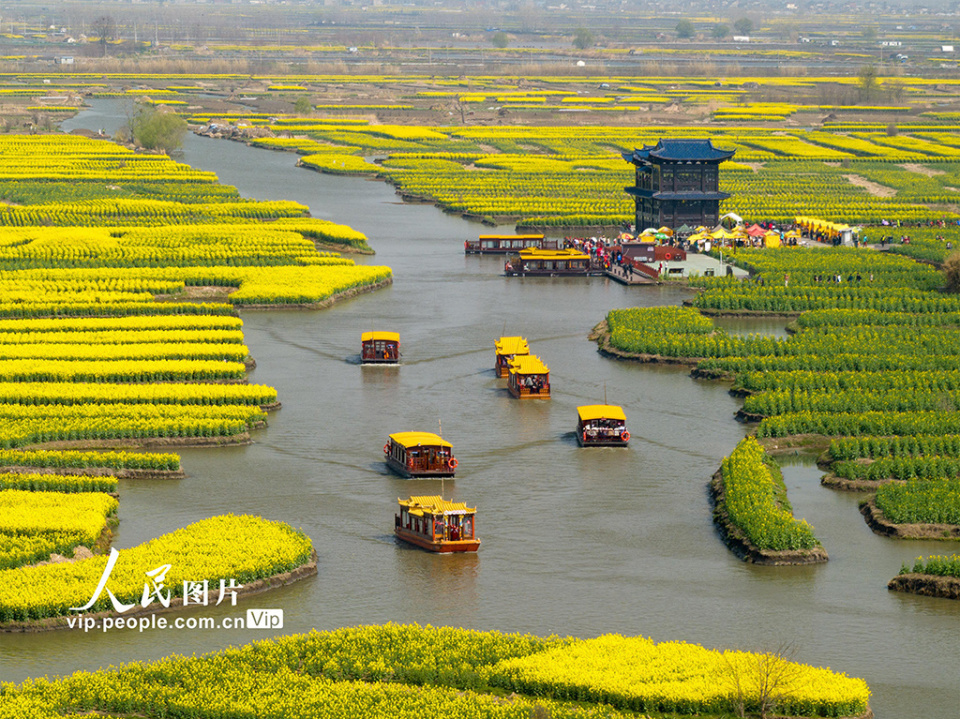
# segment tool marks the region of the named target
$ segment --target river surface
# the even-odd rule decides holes
[[[325,311],[244,312],[246,341],[259,365],[249,379],[276,387],[283,404],[250,446],[181,452],[187,478],[179,481],[121,481],[117,548],[129,547],[202,518],[224,513],[252,513],[300,527],[311,537],[319,556],[318,576],[231,607],[205,610],[201,616],[242,617],[246,608],[283,608],[283,634],[391,621],[588,637],[611,632],[698,643],[708,647],[770,650],[790,644],[793,658],[866,679],[872,690],[871,706],[880,719],[960,717],[960,603],[889,592],[886,582],[917,556],[955,551],[956,544],[894,541],[872,534],[857,511],[858,496],[823,489],[811,457],[789,457],[783,471],[796,516],[809,520],[831,557],[823,566],[775,568],[742,563],[722,544],[712,523],[706,487],[710,476],[750,428],[733,420],[739,404],[723,384],[693,380],[685,369],[618,362],[600,356],[586,334],[611,308],[679,304],[689,293],[678,287],[625,287],[603,278],[504,278],[501,259],[463,256],[462,242],[488,229],[425,205],[403,204],[388,184],[364,179],[333,177],[295,168],[296,156],[190,135],[182,161],[215,173],[247,197],[299,200],[316,216],[345,223],[365,233],[378,254],[358,260],[393,267],[393,286],[343,302]],[[399,544],[391,537],[397,497],[441,492],[439,481],[401,480],[385,469],[381,448],[390,432],[441,427],[460,461],[456,480],[443,485],[445,496],[477,506],[481,551],[470,556],[437,556]],[[179,653],[200,653],[272,635],[264,630],[183,630],[85,634],[78,630],[0,637],[0,679],[15,680]],[[516,402],[493,373],[493,341],[503,333],[523,335],[551,369],[553,400]],[[624,407],[632,437],[629,448],[580,449],[573,436],[577,405],[603,402],[604,397]],[[365,369],[357,364],[360,333],[372,329],[401,333],[403,366]],[[123,120],[116,102],[100,102],[65,126],[114,130]],[[727,329],[782,335],[782,321],[737,322]]]

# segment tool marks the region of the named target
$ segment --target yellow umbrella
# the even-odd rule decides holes
[[[666,234],[670,236],[673,236],[674,232],[672,229],[665,226],[658,228],[658,232]]]

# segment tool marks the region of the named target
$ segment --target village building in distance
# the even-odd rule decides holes
[[[635,226],[637,233],[648,227],[658,228],[664,226],[675,229],[683,225],[712,227],[718,224],[720,216],[719,204],[731,194],[719,191],[719,164],[733,157],[735,151],[727,151],[716,148],[710,139],[660,139],[656,146],[647,146],[622,154],[623,158],[636,166],[636,185],[624,189],[636,199]]]

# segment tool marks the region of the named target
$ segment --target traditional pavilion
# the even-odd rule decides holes
[[[660,139],[656,146],[646,146],[621,155],[636,167],[636,185],[624,189],[636,199],[635,226],[637,232],[649,227],[663,227],[677,228],[683,225],[713,227],[720,221],[719,203],[731,195],[719,191],[719,164],[733,157],[734,152],[715,148],[710,139]]]

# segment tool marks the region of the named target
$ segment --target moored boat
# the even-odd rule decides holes
[[[452,445],[437,434],[425,432],[401,432],[390,435],[383,449],[388,467],[404,477],[435,477],[440,478],[453,477],[458,463],[453,454]]]
[[[603,404],[582,406],[578,407],[577,440],[581,447],[594,446],[626,446],[631,436],[626,428],[626,419],[624,411],[620,406]]]
[[[361,340],[361,364],[398,364],[400,360],[400,341],[399,334],[395,332],[370,331],[362,333]]]
[[[537,355],[520,355],[514,357],[509,364],[508,390],[516,399],[550,399],[550,391],[549,369]]]
[[[573,248],[562,250],[530,249],[523,249],[517,254],[511,256],[505,266],[505,276],[543,276],[574,275],[587,276],[591,271],[591,256]]]
[[[543,234],[502,235],[490,234],[480,235],[478,240],[468,240],[464,242],[465,254],[500,254],[515,253],[526,248],[557,249],[557,240],[545,240]]]
[[[395,516],[395,535],[401,539],[432,552],[444,553],[477,551],[481,541],[475,536],[476,529],[475,520],[476,508],[468,508],[465,503],[448,501],[439,496],[411,496],[408,500],[398,499],[400,510]]]
[[[509,375],[509,363],[515,356],[529,355],[529,347],[525,338],[517,336],[503,337],[495,341],[495,368],[496,376],[501,378]]]

